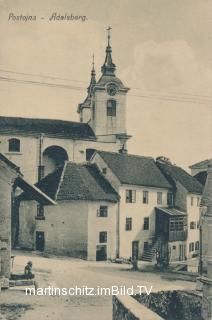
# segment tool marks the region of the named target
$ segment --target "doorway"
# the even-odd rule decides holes
[[[133,241],[132,244],[132,260],[138,260],[139,245],[139,242],[137,241]]]
[[[185,259],[185,255],[186,257],[185,253],[186,249],[185,245],[180,244],[179,247],[179,261],[184,261]]]
[[[45,243],[45,239],[44,232],[36,231],[36,250],[40,251],[44,251]]]
[[[105,245],[97,245],[96,250],[96,261],[103,261],[107,260],[107,246]]]

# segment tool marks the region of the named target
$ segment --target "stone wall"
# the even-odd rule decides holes
[[[154,312],[161,316],[164,320],[202,320],[201,314],[201,310],[202,298],[200,295],[193,291],[162,291],[158,292],[149,294],[151,295],[144,294],[140,295],[136,295],[134,298],[142,304],[149,308]]]
[[[138,302],[130,296],[113,296],[113,320],[162,320],[162,318],[158,315],[143,305]]]

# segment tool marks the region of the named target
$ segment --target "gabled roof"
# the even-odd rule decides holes
[[[19,167],[17,166],[7,158],[1,153],[0,154],[0,163],[1,161],[4,163],[10,168],[14,171],[15,171],[16,177],[14,182],[14,186],[18,187],[22,189],[26,195],[30,195],[31,198],[45,204],[56,204],[55,202],[35,186],[29,183],[24,179],[22,174],[20,171]]]
[[[19,133],[25,133],[40,134],[40,133],[59,136],[62,137],[83,139],[84,138],[91,139],[95,139],[95,135],[92,129],[87,123],[83,123],[67,121],[50,119],[38,119],[28,118],[12,117],[8,117],[0,116],[0,132],[6,133],[12,130]]]
[[[161,171],[166,177],[168,181],[172,184],[175,189],[176,185],[176,181],[177,182],[181,183],[188,192],[193,193],[202,194],[203,188],[203,186],[193,177],[184,170],[181,168],[177,166],[167,162],[159,162],[158,160],[157,164]]]
[[[44,178],[38,183],[37,182],[37,187],[47,194],[49,196],[56,201],[69,200],[77,200],[100,201],[104,201],[117,202],[119,198],[117,193],[99,170],[95,164],[77,164],[70,162],[66,162],[63,166],[59,168],[55,171]]]
[[[202,171],[198,173],[199,174],[194,175],[195,179],[196,179],[204,186],[206,182],[207,176],[207,171]]]
[[[171,186],[167,180],[157,167],[155,162],[153,158],[134,155],[115,153],[111,152],[97,151],[97,152],[102,158],[106,163],[122,184],[134,185],[141,186],[151,187],[166,188],[171,188]]]
[[[206,169],[207,171],[208,165],[210,160],[209,159],[205,159],[207,160],[204,160],[200,162],[194,164],[189,167],[189,168],[194,169]]]
[[[0,154],[0,160],[2,161],[8,166],[12,169],[16,171],[17,173],[21,175],[20,169],[17,165],[12,162],[6,157],[1,153]]]

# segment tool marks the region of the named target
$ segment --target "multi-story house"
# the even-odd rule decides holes
[[[132,257],[146,261],[152,261],[157,251],[171,261],[176,261],[188,259],[199,253],[199,207],[202,188],[198,181],[182,169],[172,164],[162,157],[155,162],[154,158],[112,152],[96,151],[88,164],[76,164],[69,162],[38,182],[37,186],[58,204],[54,206],[38,207],[30,198],[22,197],[20,210],[19,246],[59,254],[64,254],[86,258],[92,260],[99,260],[119,258],[128,259]]]
[[[119,208],[119,214],[117,223],[118,249],[119,258],[127,258],[134,257],[141,259],[147,250],[155,244],[156,236],[155,232],[156,226],[156,207],[166,207],[169,200],[169,196],[172,191],[172,187],[157,166],[153,158],[125,154],[97,151],[94,155],[91,161],[95,163],[110,182],[118,193],[120,197]]]
[[[180,244],[173,243],[170,248],[171,250],[170,255],[180,256],[180,260],[188,259],[194,256],[199,253],[199,232],[200,214],[199,209],[203,187],[195,178],[190,175],[184,170],[176,165],[172,165],[167,159],[162,158],[158,158],[157,163],[158,166],[172,186],[173,190],[173,203],[174,207],[181,211],[183,215],[179,219],[178,226],[176,226],[178,229],[178,234],[173,235],[178,241],[181,240]],[[171,227],[171,221],[170,223],[170,229]]]

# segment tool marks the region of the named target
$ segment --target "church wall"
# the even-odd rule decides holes
[[[95,106],[95,116],[92,122],[92,126],[95,133],[97,137],[103,140],[103,138],[107,139],[107,135],[113,133],[126,133],[126,95],[122,93],[118,92],[115,96],[109,96],[106,91],[96,91],[94,96]],[[107,100],[112,99],[117,101],[116,112],[116,117],[107,117]],[[106,135],[105,137],[101,136],[102,135]]]
[[[1,135],[0,138],[1,143],[0,144],[0,152],[2,153],[10,160],[14,163],[21,168],[21,172],[22,172],[26,180],[34,184],[37,180],[37,162],[38,142],[38,138],[34,137],[30,137],[18,135],[14,134],[15,135]],[[9,152],[8,147],[8,140],[11,138],[16,138],[20,140],[20,152]]]

